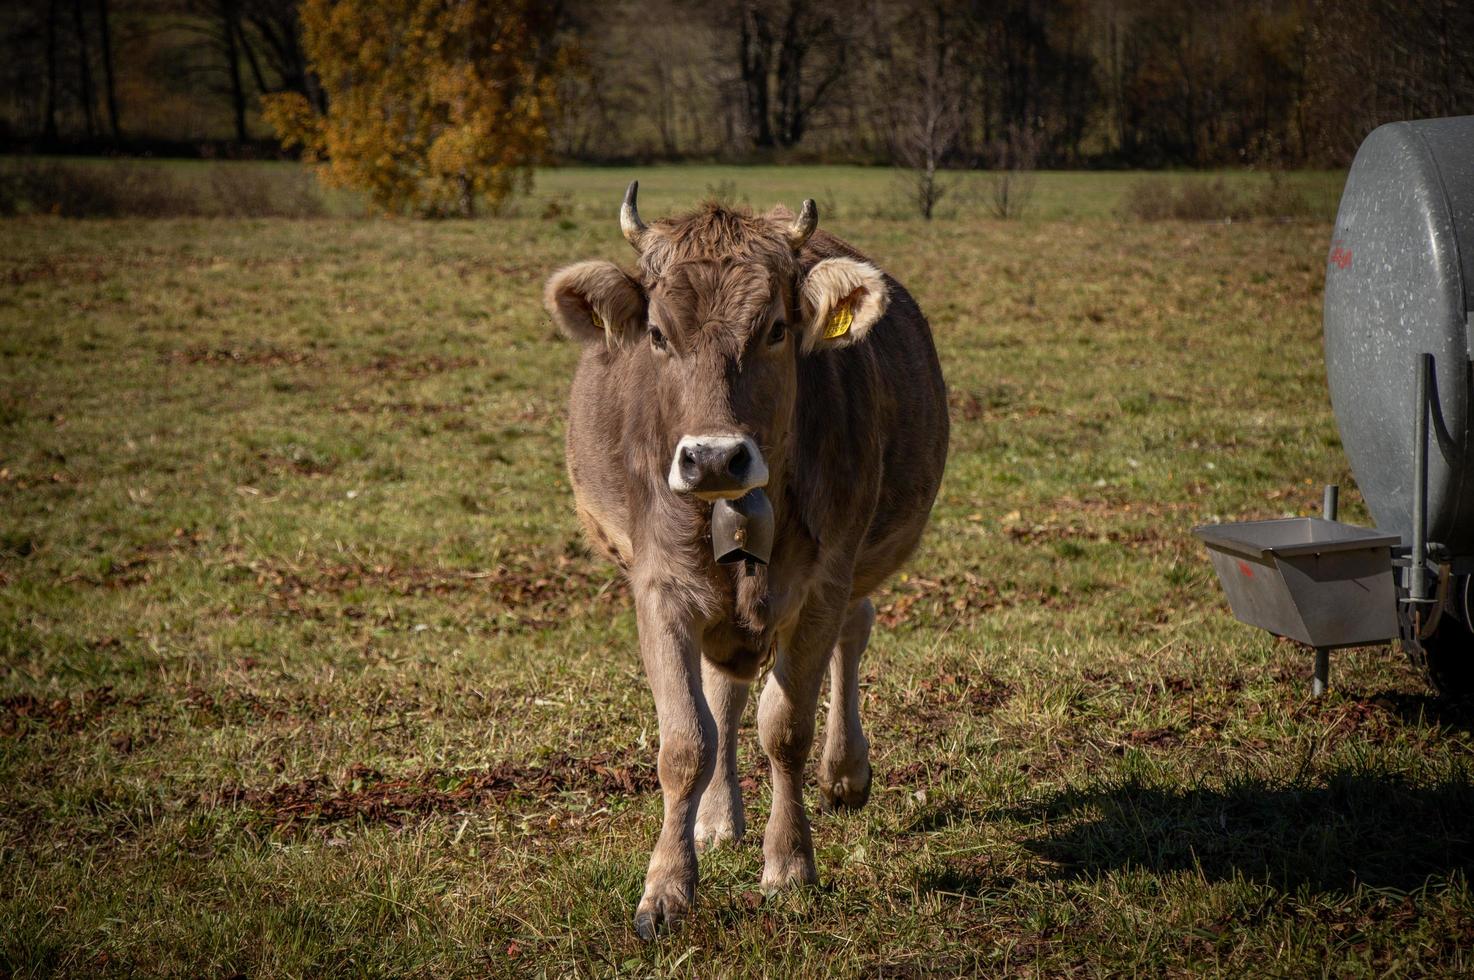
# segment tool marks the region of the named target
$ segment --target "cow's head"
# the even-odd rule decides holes
[[[798,217],[781,207],[762,216],[711,204],[683,217],[644,224],[636,208],[637,181],[627,191],[621,213],[623,234],[639,254],[639,270],[632,274],[607,261],[586,261],[558,270],[547,283],[544,302],[563,333],[583,343],[604,345],[611,358],[645,358],[652,370],[635,374],[654,378],[653,391],[628,393],[633,398],[648,397],[656,410],[666,477],[670,490],[710,500],[739,497],[784,468],[792,428],[800,359],[860,342],[885,311],[888,299],[883,275],[871,264],[843,255],[827,258],[800,254],[818,224],[814,201],[806,200]]]

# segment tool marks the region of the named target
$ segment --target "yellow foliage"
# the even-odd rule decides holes
[[[554,6],[530,0],[304,0],[301,12],[306,52],[328,98],[328,112],[319,115],[300,94],[273,95],[264,100],[264,114],[288,147],[299,146],[327,184],[363,190],[385,212],[440,216],[473,214],[478,199],[496,205],[520,183],[531,182],[531,168],[545,150],[557,76],[569,63],[559,43]]]

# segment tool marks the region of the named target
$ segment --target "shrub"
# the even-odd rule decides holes
[[[1266,181],[1249,193],[1236,189],[1222,176],[1206,179],[1183,178],[1176,182],[1157,175],[1141,178],[1128,187],[1121,203],[1121,213],[1126,217],[1143,221],[1179,220],[1184,221],[1228,221],[1258,218],[1279,219],[1311,217],[1312,209],[1302,194],[1288,183],[1280,173],[1272,172]]]
[[[1149,176],[1137,180],[1128,186],[1122,200],[1120,209],[1122,216],[1142,221],[1159,221],[1168,219],[1171,215],[1171,199],[1172,189],[1169,181],[1159,176]]]
[[[436,217],[473,215],[479,201],[494,209],[516,186],[530,184],[532,165],[541,158],[548,141],[547,120],[555,104],[556,78],[568,68],[557,6],[528,0],[305,0],[301,9],[304,48],[329,97],[325,111],[313,106],[300,93],[278,93],[263,99],[265,115],[288,146],[300,146],[328,184],[362,190],[381,211]]]
[[[1246,218],[1240,196],[1234,189],[1230,188],[1223,177],[1217,176],[1210,181],[1186,179],[1180,183],[1177,192],[1173,197],[1171,218],[1186,221],[1222,221]]]
[[[50,214],[67,217],[109,217],[133,214],[174,215],[184,210],[176,188],[160,168],[134,164],[75,164],[26,160],[8,167],[0,184],[0,212],[10,215],[28,213]]]
[[[1250,213],[1258,217],[1288,219],[1312,217],[1313,213],[1310,203],[1301,192],[1289,184],[1280,171],[1271,171],[1268,181],[1260,187],[1250,201]]]
[[[989,175],[988,211],[997,220],[1015,220],[1022,217],[1031,205],[1035,188],[1035,170],[1039,154],[1039,138],[1031,129],[1016,127],[1010,128],[1007,138],[999,141],[993,149],[993,169]]]
[[[308,173],[296,168],[268,171],[258,167],[224,165],[211,168],[209,184],[212,198],[221,215],[236,217],[318,217],[326,212],[312,178]]]
[[[230,164],[210,165],[203,176],[163,164],[128,161],[61,161],[24,159],[10,161],[0,169],[0,215],[47,214],[70,218],[127,217],[162,218],[200,216],[264,217],[276,216],[301,217],[321,216],[326,209],[308,177],[296,168],[263,168]]]

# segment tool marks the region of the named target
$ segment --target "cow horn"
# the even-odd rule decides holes
[[[787,236],[792,249],[795,253],[801,249],[816,229],[818,221],[818,212],[817,207],[813,199],[806,199],[803,203],[800,213],[789,228]]]
[[[627,189],[620,212],[620,222],[623,235],[637,252],[643,252],[645,237],[649,229],[639,216],[636,201],[638,190],[638,180],[631,182]]]

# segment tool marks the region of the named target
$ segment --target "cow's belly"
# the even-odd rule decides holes
[[[878,510],[860,547],[855,567],[853,595],[857,598],[870,594],[896,572],[916,550],[928,523],[939,489],[946,456],[947,430],[943,426],[926,446],[902,443],[904,451],[886,461],[887,480],[903,482],[898,486],[891,486],[882,496]]]
[[[868,538],[863,544],[856,562],[853,580],[852,595],[857,599],[871,594],[904,565],[917,548],[928,519],[929,507],[892,526],[889,533]]]

